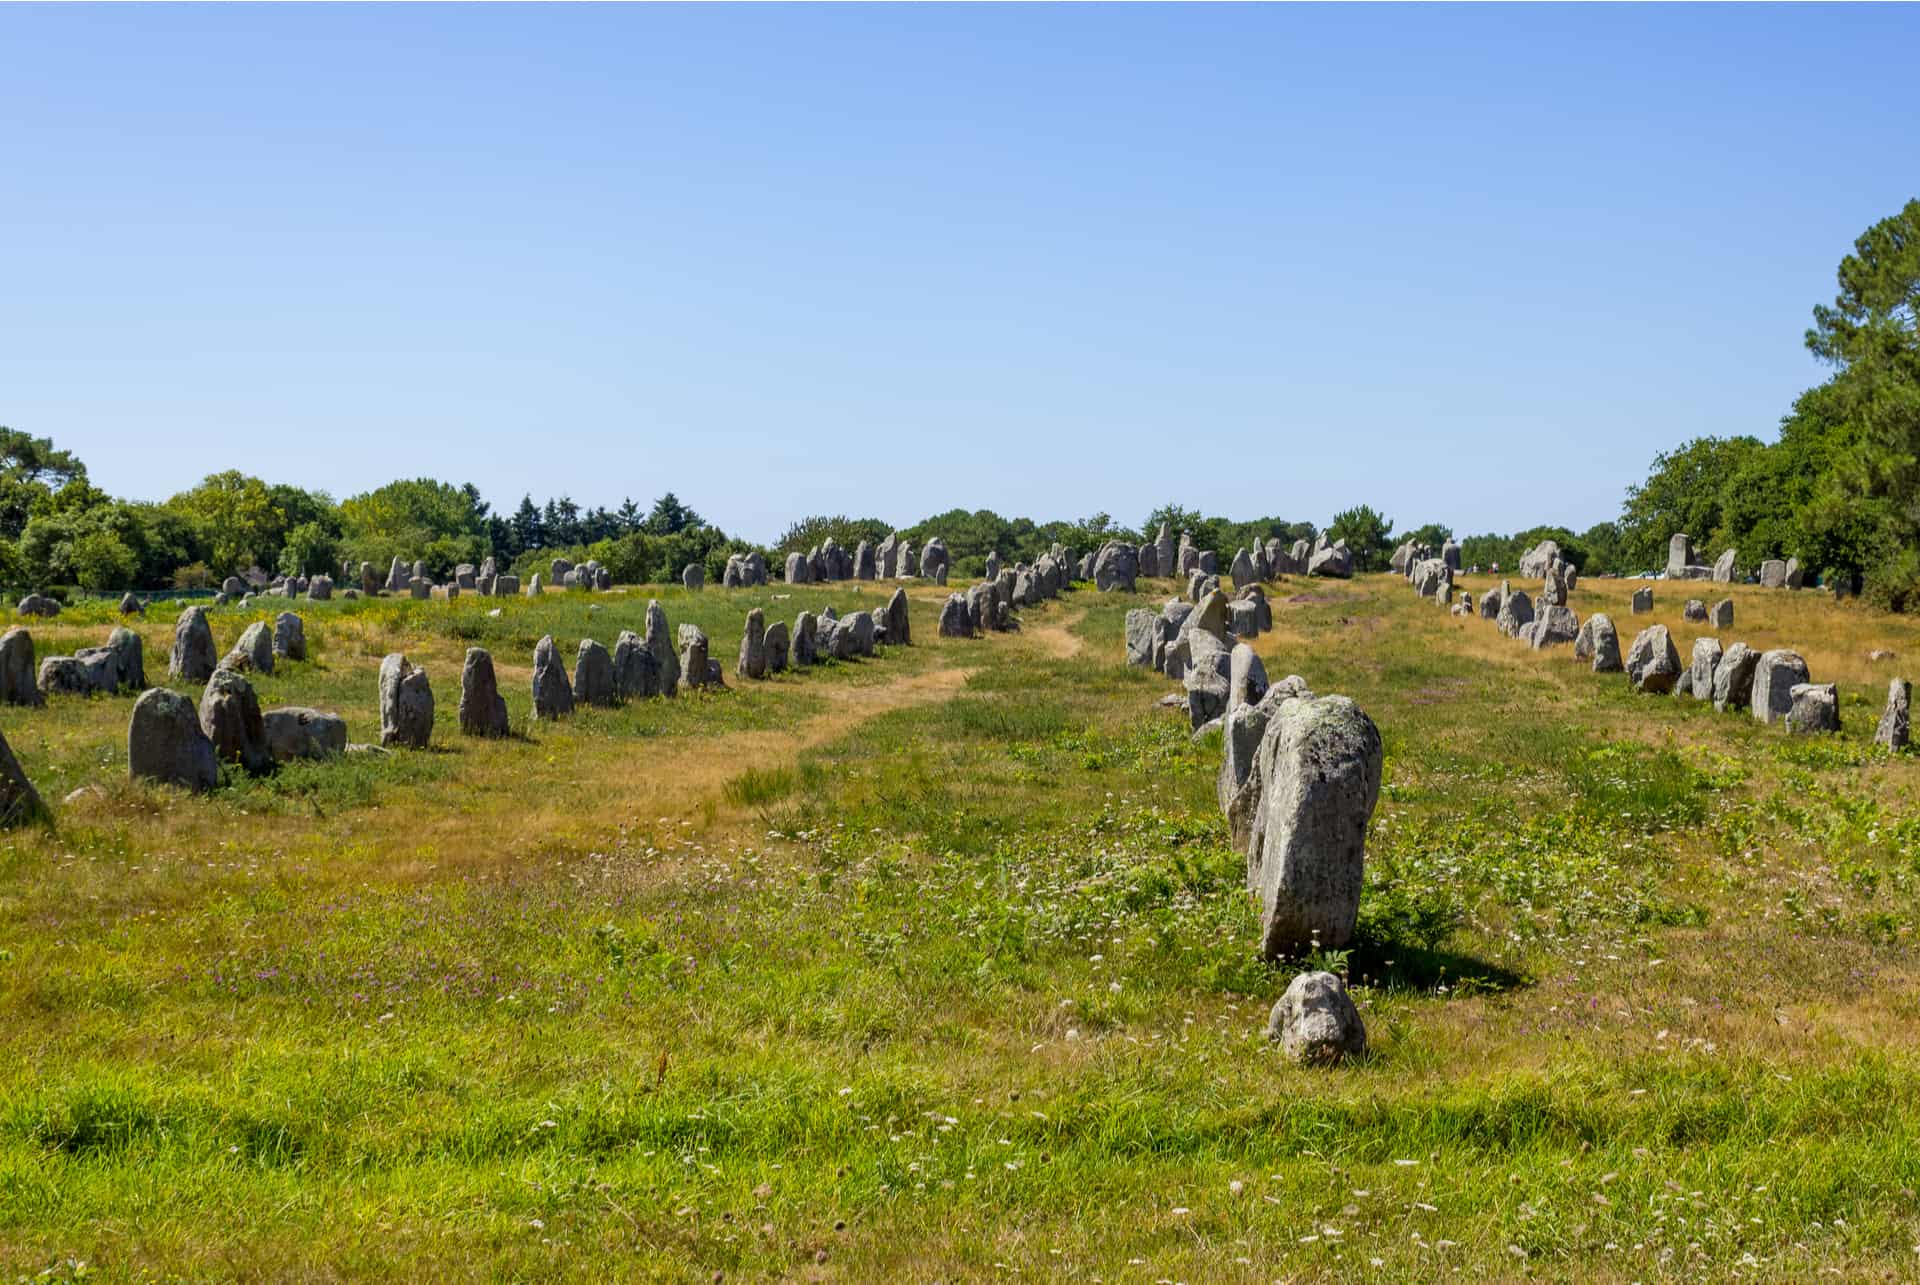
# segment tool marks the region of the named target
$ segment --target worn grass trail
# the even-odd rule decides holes
[[[1907,1279],[1915,1261],[1920,1005],[1910,941],[1920,910],[1920,768],[1866,744],[1887,670],[1864,659],[1870,646],[1920,656],[1916,626],[1812,597],[1736,590],[1741,639],[1794,642],[1849,695],[1841,737],[1806,743],[1692,703],[1643,698],[1555,653],[1530,653],[1382,578],[1277,586],[1267,669],[1356,697],[1383,729],[1389,762],[1372,838],[1361,940],[1345,955],[1375,1042],[1371,1061],[1327,1074],[1282,1065],[1260,1031],[1290,973],[1251,958],[1252,916],[1212,798],[1218,751],[1153,704],[1169,685],[1120,664],[1123,613],[1157,598],[1079,594],[1028,614],[1021,634],[962,642],[934,636],[940,593],[915,593],[913,649],[690,699],[591,712],[506,743],[466,744],[449,731],[461,649],[492,645],[518,727],[533,641],[633,628],[645,597],[504,603],[362,604],[307,615],[315,658],[262,681],[263,701],[340,707],[363,736],[380,654],[401,645],[436,677],[442,749],[296,771],[197,800],[119,784],[62,810],[60,828],[0,840],[0,1269],[29,1276],[77,1257],[106,1279],[627,1278],[1402,1280],[1449,1276],[1608,1279]],[[49,797],[124,773],[125,698],[9,712],[5,732]],[[670,595],[730,662],[745,611],[875,603],[871,588]],[[1629,625],[1626,582],[1593,582],[1573,602]],[[105,620],[61,620],[47,639],[95,641]],[[170,622],[143,625],[154,672]]]

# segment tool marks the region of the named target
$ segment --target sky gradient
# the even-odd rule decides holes
[[[107,491],[157,500],[228,466],[346,496],[406,475],[476,483],[498,507],[565,492],[586,507],[672,491],[729,532],[765,541],[808,512],[910,521],[956,505],[1048,519],[1108,512],[1131,525],[1167,499],[1234,518],[1325,519],[1350,503],[1373,503],[1404,529],[1435,520],[1469,533],[1609,519],[1657,452],[1698,434],[1771,433],[1796,392],[1825,377],[1799,339],[1855,236],[1920,192],[1911,92],[1920,8],[1566,7],[13,7],[0,8],[0,421],[77,451]]]

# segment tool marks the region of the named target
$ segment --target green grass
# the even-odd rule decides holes
[[[1120,664],[1123,614],[1144,599],[1080,593],[1031,613],[1021,636],[938,640],[936,594],[915,597],[916,647],[755,685],[620,708],[530,727],[523,676],[534,642],[635,629],[646,598],[336,604],[307,614],[314,659],[262,680],[263,701],[342,708],[357,739],[372,739],[372,673],[388,648],[422,658],[437,681],[437,748],[291,769],[194,799],[123,782],[126,697],[10,712],[7,737],[60,816],[0,840],[0,1270],[113,1279],[750,1277],[1407,1280],[1453,1275],[1638,1280],[1910,1276],[1920,1175],[1920,998],[1910,948],[1920,909],[1920,822],[1913,760],[1872,750],[1863,714],[1836,740],[1800,741],[1695,703],[1652,699],[1439,614],[1387,578],[1277,591],[1267,669],[1354,696],[1382,727],[1388,758],[1357,942],[1318,960],[1349,972],[1373,1036],[1370,1058],[1330,1072],[1286,1066],[1263,1037],[1266,1013],[1295,970],[1254,957],[1255,915],[1213,798],[1219,748],[1153,704],[1169,685]],[[469,743],[452,728],[460,652],[476,639],[494,649],[520,739]],[[700,622],[729,661],[745,612],[878,601],[847,588],[671,596],[670,616]],[[107,620],[63,618],[36,638],[91,640]],[[146,624],[149,671],[164,671],[165,620]],[[1062,659],[1040,632],[1062,622],[1083,650]],[[1772,603],[1751,595],[1739,611],[1762,632]],[[248,617],[216,614],[223,646]]]

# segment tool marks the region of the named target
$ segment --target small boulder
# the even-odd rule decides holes
[[[1759,655],[1752,678],[1751,711],[1755,719],[1764,723],[1771,723],[1790,714],[1793,708],[1793,688],[1810,683],[1810,676],[1804,659],[1791,649],[1773,649]]]
[[[680,671],[689,686],[705,686],[710,676],[708,663],[709,657],[709,644],[707,635],[697,626],[684,622],[678,629]]]
[[[1311,972],[1297,975],[1271,1011],[1267,1036],[1280,1044],[1284,1056],[1303,1065],[1333,1065],[1345,1058],[1363,1056],[1367,1048],[1366,1028],[1340,977],[1330,972]]]
[[[275,762],[266,742],[262,710],[249,680],[238,670],[222,667],[210,678],[199,703],[198,715],[202,730],[213,747],[217,759],[238,764],[251,774],[258,775],[272,770]]]
[[[1688,599],[1683,606],[1683,619],[1689,622],[1704,623],[1708,620],[1708,610],[1704,601],[1697,599]]]
[[[1654,594],[1651,586],[1644,586],[1633,593],[1631,600],[1631,614],[1644,614],[1649,613],[1653,610],[1654,602]]]
[[[774,621],[765,628],[764,643],[767,673],[771,674],[785,671],[788,666],[790,645],[789,626],[783,621]]]
[[[534,657],[532,680],[533,709],[535,719],[557,719],[572,712],[574,704],[573,690],[551,634],[545,635],[537,642]]]
[[[273,673],[275,655],[272,632],[264,621],[256,621],[246,627],[233,648],[221,662],[219,668],[256,672],[265,676]]]
[[[1751,706],[1753,677],[1761,655],[1742,642],[1736,642],[1726,649],[1714,670],[1711,693],[1711,698],[1717,711],[1724,712],[1729,708],[1744,709]]]
[[[1658,694],[1671,693],[1681,673],[1680,657],[1665,625],[1653,625],[1645,629],[1636,637],[1625,658],[1625,668],[1631,682],[1640,691]]]
[[[23,616],[51,618],[60,615],[61,604],[53,598],[38,594],[30,594],[20,599],[16,607],[16,612]]]
[[[281,612],[275,618],[272,640],[272,652],[274,656],[291,660],[302,661],[308,659],[303,618],[294,612]]]
[[[152,688],[143,693],[134,706],[129,720],[128,741],[129,777],[134,780],[150,780],[199,792],[214,788],[219,782],[219,768],[213,747],[203,730],[191,700],[165,688]]]
[[[737,661],[736,672],[739,677],[756,680],[763,679],[767,676],[764,612],[759,608],[753,608],[747,615]]]
[[[1790,689],[1790,709],[1786,721],[1788,732],[1802,734],[1831,733],[1840,731],[1837,689],[1834,684],[1799,683]]]
[[[204,684],[218,666],[219,660],[204,606],[193,605],[184,609],[176,623],[174,639],[169,661],[169,676],[183,681]]]
[[[504,737],[510,734],[510,722],[504,697],[500,694],[491,653],[482,648],[468,648],[464,658],[458,714],[461,731],[467,735],[485,737]]]
[[[434,717],[434,704],[427,671],[414,666],[399,652],[384,657],[379,674],[381,745],[425,750],[430,740]]]
[[[616,688],[612,658],[604,646],[592,639],[582,639],[577,650],[572,692],[574,703],[592,707],[610,707],[616,703]]]
[[[1722,630],[1732,628],[1734,621],[1734,605],[1731,598],[1725,598],[1715,603],[1708,612],[1707,622],[1714,628]]]
[[[1716,671],[1723,657],[1722,645],[1717,638],[1697,638],[1693,644],[1687,676],[1687,692],[1697,700],[1708,701],[1713,698],[1713,687]]]
[[[346,722],[336,714],[305,707],[281,707],[264,711],[262,718],[265,744],[270,755],[278,764],[300,759],[325,759],[345,754],[348,742]]]
[[[12,828],[20,825],[45,822],[51,819],[51,815],[3,736],[0,736],[0,828]]]
[[[34,643],[29,630],[15,625],[0,636],[0,702],[36,708],[44,703],[44,697],[38,685]]]
[[[1892,750],[1905,749],[1910,742],[1910,708],[1911,684],[1903,678],[1895,678],[1890,681],[1887,700],[1874,737],[1875,743]]]

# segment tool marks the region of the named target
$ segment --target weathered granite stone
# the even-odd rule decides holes
[[[291,660],[302,661],[308,659],[303,618],[294,612],[281,612],[276,616],[273,628],[271,650],[275,656]]]
[[[1538,650],[1574,642],[1579,630],[1579,622],[1575,612],[1563,605],[1550,605],[1543,608],[1527,627],[1526,641],[1533,649]]]
[[[1512,590],[1504,595],[1496,620],[1498,629],[1504,637],[1518,638],[1521,630],[1532,623],[1535,614],[1530,598],[1523,590]]]
[[[1731,597],[1717,601],[1708,612],[1708,621],[1715,629],[1727,629],[1732,627],[1734,622],[1734,605]]]
[[[27,824],[45,823],[51,819],[50,813],[4,737],[0,735],[0,828],[11,828]]]
[[[1625,658],[1626,671],[1630,680],[1639,691],[1660,694],[1672,693],[1681,671],[1679,655],[1666,627],[1656,624],[1644,629],[1635,639]]]
[[[1266,671],[1260,658],[1247,643],[1236,643],[1229,653],[1229,679],[1228,710],[1240,705],[1256,703],[1264,697],[1269,687]]]
[[[380,671],[380,693],[381,745],[420,749],[426,748],[430,740],[434,717],[434,704],[427,672],[414,666],[399,652],[384,657]]]
[[[8,629],[0,639],[0,700],[7,704],[31,707],[43,705],[44,697],[38,685],[34,645],[30,632],[22,627],[16,626]]]
[[[198,711],[200,725],[219,760],[238,764],[251,775],[269,772],[276,765],[266,742],[262,711],[250,682],[238,669],[222,667],[213,674],[203,692]]]
[[[764,638],[767,673],[772,674],[782,672],[788,668],[790,645],[789,629],[785,621],[774,621],[767,625]]]
[[[658,694],[665,697],[675,697],[681,677],[681,670],[669,631],[666,614],[657,600],[650,600],[646,612],[643,640],[645,647],[654,658],[658,684]]]
[[[346,721],[336,714],[305,707],[281,707],[265,710],[262,715],[263,739],[268,754],[277,764],[301,759],[325,759],[345,754],[348,741]]]
[[[1271,1011],[1268,1026],[1268,1038],[1280,1044],[1284,1056],[1301,1065],[1331,1066],[1346,1058],[1363,1056],[1367,1050],[1366,1028],[1341,979],[1333,973],[1321,971],[1297,975]]]
[[[681,578],[683,586],[687,591],[698,591],[704,587],[705,579],[704,567],[698,563],[689,563],[683,570]]]
[[[196,605],[185,608],[177,622],[169,666],[170,676],[189,682],[205,682],[217,667],[219,660],[204,607]]]
[[[577,650],[572,692],[575,704],[593,707],[612,707],[616,702],[617,697],[613,662],[610,654],[603,645],[592,639],[582,639]]]
[[[1717,638],[1698,638],[1693,643],[1688,672],[1687,690],[1696,700],[1707,701],[1713,700],[1713,688],[1716,671],[1723,657],[1722,645]]]
[[[1772,649],[1761,654],[1754,668],[1752,682],[1751,711],[1755,719],[1764,723],[1771,723],[1790,714],[1793,707],[1792,688],[1811,682],[1805,660],[1791,649]]]
[[[699,627],[684,622],[678,629],[680,672],[684,681],[690,686],[705,686],[710,675],[707,662],[709,658],[709,644],[707,636]]]
[[[812,611],[802,611],[796,618],[793,629],[792,648],[792,663],[795,669],[814,665],[820,661],[820,639],[818,618]]]
[[[273,633],[265,621],[255,621],[247,626],[231,651],[221,661],[219,667],[244,672],[249,671],[270,676],[274,670]]]
[[[1683,619],[1690,622],[1699,623],[1706,623],[1708,616],[1706,604],[1700,599],[1689,599],[1683,606]]]
[[[1910,740],[1910,712],[1911,684],[1905,679],[1896,677],[1890,681],[1886,703],[1874,736],[1875,743],[1892,750],[1907,748]]]
[[[464,657],[458,713],[461,730],[465,735],[494,738],[509,736],[511,729],[506,703],[500,692],[491,655],[486,649],[475,647],[468,649]]]
[[[1256,768],[1264,783],[1256,862],[1251,863],[1248,881],[1259,893],[1261,908],[1261,954],[1270,959],[1345,946],[1353,937],[1363,879],[1365,835],[1379,791],[1383,759],[1381,737],[1371,720],[1347,697],[1332,696],[1284,701],[1272,717],[1259,749]]]
[[[1840,728],[1837,692],[1835,684],[1800,683],[1790,688],[1790,710],[1785,721],[1789,733],[1811,734],[1839,732]]]
[[[1779,559],[1769,559],[1762,562],[1759,571],[1759,583],[1763,588],[1777,589],[1784,588],[1786,584],[1786,563]]]
[[[544,635],[537,644],[534,655],[532,682],[533,710],[535,719],[557,719],[572,712],[574,705],[573,689],[552,636]]]
[[[197,792],[213,789],[219,782],[219,768],[212,744],[203,730],[193,703],[182,695],[163,688],[152,688],[143,693],[133,706],[128,733],[129,778],[175,785]]]
[[[1724,652],[1715,668],[1710,696],[1717,711],[1725,712],[1728,708],[1747,709],[1751,707],[1753,676],[1761,655],[1742,642],[1736,642]]]
[[[1736,550],[1730,547],[1718,557],[1713,565],[1712,578],[1717,583],[1731,583],[1734,577],[1736,558]]]
[[[1645,586],[1636,590],[1632,595],[1630,609],[1632,614],[1644,614],[1649,613],[1653,610],[1654,600],[1654,594],[1651,586]]]
[[[739,677],[758,680],[767,677],[766,634],[764,612],[756,607],[747,613],[736,669]]]

